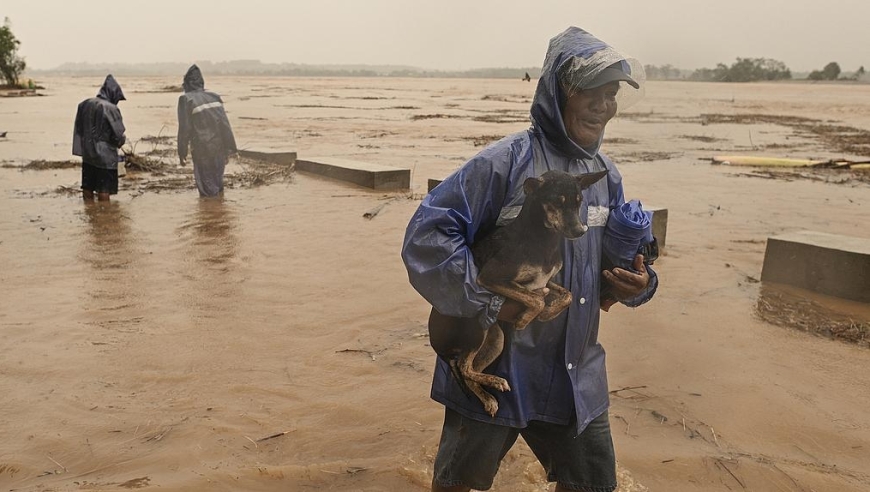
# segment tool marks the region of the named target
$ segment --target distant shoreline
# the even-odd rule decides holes
[[[252,77],[311,78],[398,78],[445,79],[515,79],[522,80],[526,72],[530,73],[531,82],[535,84],[539,76],[538,70],[533,75],[531,70],[519,70],[514,74],[485,74],[474,71],[462,72],[431,72],[409,73],[368,74],[335,71],[320,73],[281,73],[265,72],[261,73],[251,72],[213,72],[208,74],[209,77]],[[185,72],[129,72],[113,70],[66,71],[44,70],[33,70],[25,73],[25,77],[36,80],[40,77],[71,77],[75,78],[96,77],[102,77],[110,73],[116,76],[125,77],[180,77]],[[841,86],[846,85],[870,86],[870,80],[821,80],[799,79],[777,80],[770,81],[766,80],[739,82],[707,81],[691,80],[686,78],[672,79],[646,79],[647,81],[662,82],[713,83],[732,84],[736,85],[756,83],[769,84],[803,84]]]
[[[330,77],[427,78],[523,78],[527,73],[533,78],[538,78],[540,74],[540,67],[493,67],[462,70],[435,70],[399,65],[331,65],[273,64],[250,60],[227,62],[195,62],[206,75],[301,77]],[[29,77],[50,75],[71,76],[99,76],[111,73],[117,76],[170,76],[184,74],[191,64],[187,63],[151,63],[141,64],[107,63],[94,64],[86,63],[67,63],[51,69],[27,70]]]

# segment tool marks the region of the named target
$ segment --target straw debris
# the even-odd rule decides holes
[[[857,319],[829,309],[813,301],[768,288],[763,288],[755,306],[755,314],[764,321],[779,326],[784,326],[797,329],[805,332],[836,339],[870,348],[870,320]]]

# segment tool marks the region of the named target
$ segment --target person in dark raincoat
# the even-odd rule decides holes
[[[651,299],[659,283],[655,273],[638,254],[631,270],[618,268],[601,272],[603,233],[610,211],[624,203],[622,177],[611,160],[599,152],[606,124],[616,113],[621,81],[626,91],[640,90],[642,68],[587,32],[572,26],[551,40],[531,108],[531,129],[509,136],[481,151],[426,196],[408,224],[401,253],[412,285],[442,315],[474,319],[483,331],[497,320],[512,321],[521,310],[519,304],[487,291],[476,284],[477,271],[469,247],[477,237],[514,218],[524,202],[523,181],[553,169],[578,175],[607,169],[608,176],[584,190],[580,214],[589,229],[585,236],[563,243],[563,268],[553,280],[573,292],[573,303],[554,320],[546,322],[533,321],[525,330],[515,331],[510,323],[502,323],[506,343],[500,357],[485,371],[510,381],[511,391],[493,392],[498,402],[498,413],[490,418],[477,398],[468,397],[454,379],[447,362],[438,357],[431,392],[432,398],[445,406],[445,418],[433,475],[432,491],[489,490],[502,459],[521,434],[547,471],[548,480],[557,483],[556,490],[613,491],[616,487],[615,459],[607,412],[609,404],[604,350],[598,341],[599,315],[613,304],[599,300],[602,276],[623,305],[635,307]]]
[[[110,73],[106,78],[96,97],[84,100],[78,106],[74,126],[73,155],[82,156],[82,191],[84,200],[93,201],[95,192],[100,201],[109,200],[110,195],[118,193],[118,172],[119,148],[125,143],[125,129],[120,111],[117,104],[126,99],[120,86]]]
[[[178,98],[178,152],[180,164],[185,166],[189,146],[192,156],[195,181],[201,197],[210,197],[219,195],[223,190],[223,176],[229,156],[237,152],[235,139],[220,96],[213,92],[205,90],[203,77],[200,70],[196,65],[192,65],[184,76],[183,84],[184,94]]]

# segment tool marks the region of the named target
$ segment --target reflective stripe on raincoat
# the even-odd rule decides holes
[[[621,176],[611,161],[599,152],[600,142],[592,149],[582,149],[568,138],[562,119],[559,101],[563,98],[557,80],[557,70],[574,56],[589,57],[608,46],[584,31],[572,27],[552,40],[532,106],[532,128],[509,136],[480,152],[426,196],[407,227],[402,254],[413,287],[440,312],[448,316],[477,317],[482,328],[494,322],[504,299],[481,288],[475,281],[478,273],[468,246],[500,224],[515,216],[524,199],[522,181],[552,169],[578,174],[608,169],[607,180],[602,180],[584,190],[581,215],[590,230],[578,240],[563,242],[563,269],[554,280],[573,292],[573,304],[553,321],[532,323],[523,331],[514,331],[510,325],[502,324],[506,338],[501,357],[485,371],[506,378],[511,386],[510,392],[492,391],[500,406],[494,419],[485,413],[479,401],[466,395],[456,383],[446,362],[438,357],[431,393],[433,399],[468,417],[514,427],[524,427],[533,419],[567,425],[576,414],[577,434],[609,407],[604,348],[598,343],[600,270],[603,232],[610,210],[624,203]],[[644,293],[624,304],[636,307],[651,298],[658,284],[656,273],[650,269],[650,284]]]

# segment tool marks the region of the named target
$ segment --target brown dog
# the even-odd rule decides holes
[[[524,182],[525,202],[517,218],[506,226],[497,229],[470,247],[479,272],[477,279],[479,285],[494,293],[522,304],[524,308],[513,323],[516,330],[522,330],[533,320],[547,321],[556,317],[570,304],[572,297],[569,291],[551,281],[552,277],[562,269],[561,246],[564,238],[571,240],[582,236],[587,230],[580,217],[581,191],[605,176],[607,171],[575,176],[559,171],[548,171],[538,178],[529,178]],[[489,415],[495,416],[498,406],[496,399],[482,388],[486,386],[501,391],[509,391],[510,387],[506,379],[481,372],[499,357],[504,347],[504,333],[497,322],[483,331],[474,318],[456,318],[443,315],[433,308],[429,320],[430,343],[436,352],[448,361],[455,378],[466,393],[471,392],[480,400]]]

